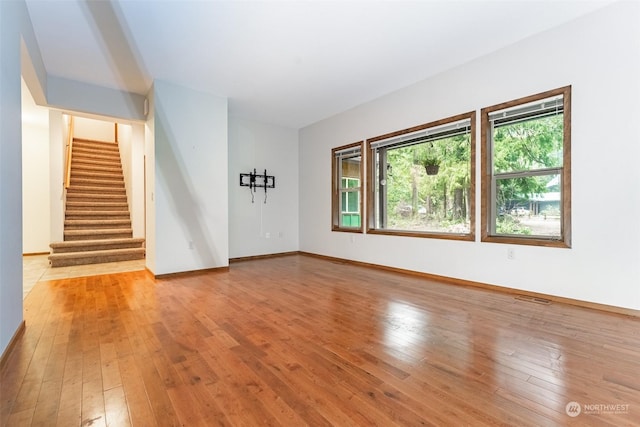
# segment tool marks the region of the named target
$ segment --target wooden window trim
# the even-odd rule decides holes
[[[463,241],[475,241],[476,194],[476,111],[469,112],[434,121],[367,139],[366,144],[366,174],[367,222],[367,234],[428,238]],[[435,127],[466,119],[470,119],[470,183],[469,192],[471,196],[469,209],[470,221],[469,233],[446,233],[417,231],[381,229],[375,228],[375,218],[374,214],[375,204],[375,186],[374,173],[375,153],[371,145],[378,141]]]
[[[482,226],[481,237],[482,242],[539,246],[548,247],[571,248],[571,218],[572,214],[571,206],[571,85],[536,94],[481,109],[481,222]],[[523,236],[497,236],[489,234],[491,217],[489,209],[491,195],[490,190],[492,174],[489,150],[491,128],[489,118],[489,113],[523,104],[559,95],[563,95],[563,164],[561,176],[562,190],[562,196],[561,239],[547,239],[537,236],[533,237]]]
[[[331,167],[332,193],[331,207],[332,213],[331,217],[332,223],[331,230],[341,232],[364,233],[365,216],[364,205],[364,190],[365,186],[364,175],[365,164],[364,141],[357,142],[333,148],[331,152],[331,159],[332,169]],[[336,156],[337,152],[348,149],[360,147],[361,156],[360,177],[360,195],[359,206],[361,218],[360,219],[360,227],[341,227],[340,224],[340,186],[338,182],[338,174]]]

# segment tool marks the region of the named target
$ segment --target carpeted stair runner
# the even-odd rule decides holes
[[[64,230],[64,241],[50,244],[52,252],[49,257],[52,267],[56,267],[143,259],[145,255],[144,239],[132,238],[132,229],[118,147],[115,143],[109,143],[74,139],[71,162],[71,181],[67,191]]]

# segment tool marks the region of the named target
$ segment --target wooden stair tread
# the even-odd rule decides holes
[[[130,215],[129,210],[103,210],[105,211],[88,209],[84,210],[77,209],[71,210],[67,209],[65,213],[66,216],[93,216],[97,215],[104,216],[125,216],[129,217]]]
[[[75,199],[66,203],[67,208],[68,210],[69,206],[74,207],[86,206],[91,207],[126,207],[128,210],[128,205],[126,202],[106,201],[92,201],[74,200],[78,198],[77,196]],[[91,196],[94,197],[93,193]]]
[[[122,192],[126,191],[123,185],[122,188],[103,187],[97,186],[73,185],[70,185],[67,191],[74,192],[103,192],[105,191],[111,193]]]
[[[74,144],[73,150],[77,154],[81,154],[98,155],[115,156],[120,154],[118,149],[107,149],[101,148],[95,149],[88,146],[78,146]]]
[[[120,199],[124,202],[126,202],[126,194],[107,194],[97,192],[99,193],[67,193],[67,199],[71,198],[74,199],[85,199],[86,201],[96,199],[110,199],[108,200],[116,199]]]
[[[88,160],[103,161],[116,163],[120,163],[120,157],[113,155],[106,155],[108,154],[103,155],[95,154],[81,153],[79,154],[74,154],[71,160],[82,160],[86,159]]]
[[[113,166],[95,165],[87,164],[79,163],[81,164],[71,165],[71,172],[72,176],[76,171],[96,171],[114,173],[121,174],[122,172],[121,166]]]
[[[96,229],[69,230],[65,230],[64,233],[65,235],[69,234],[69,235],[92,234],[110,234],[108,233],[118,234],[127,231],[133,233],[131,228],[122,229],[124,228],[94,228]]]
[[[67,241],[51,243],[50,246],[52,248],[70,248],[94,244],[101,244],[99,245],[109,244],[113,245],[125,243],[139,244],[140,245],[146,240],[142,238],[125,238],[123,239],[109,239],[105,241],[105,239],[100,239],[77,241]]]
[[[123,180],[123,175],[121,171],[109,172],[98,172],[94,170],[90,169],[81,169],[79,170],[72,170],[71,174],[71,178],[81,178],[88,177],[96,179],[114,179]]]
[[[97,264],[111,262],[117,262],[144,259],[146,252],[145,248],[123,248],[119,249],[112,249],[77,252],[72,252],[53,254],[48,257],[52,267],[59,267],[77,265]]]
[[[116,253],[144,253],[146,248],[122,248],[120,249],[109,249],[92,251],[72,252],[61,253],[49,255],[49,260],[55,259],[75,257],[88,257],[106,255]]]
[[[107,186],[120,187],[124,187],[124,180],[115,180],[117,179],[110,180],[91,178],[73,178],[72,176],[70,186],[76,187],[77,186],[81,186],[85,185],[90,186],[101,186],[109,187]]]
[[[87,158],[76,158],[71,160],[76,163],[76,167],[82,165],[92,165],[105,167],[116,168],[121,168],[121,164],[119,160],[115,161],[98,160]]]
[[[131,226],[131,219],[105,219],[107,220],[99,219],[66,219],[64,222],[65,226],[70,225],[99,226],[101,225],[106,226],[123,225],[127,225]]]

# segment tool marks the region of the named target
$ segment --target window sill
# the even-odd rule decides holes
[[[366,234],[379,235],[388,235],[408,237],[428,238],[435,239],[466,241],[474,241],[476,237],[472,234],[442,233],[432,232],[420,232],[400,230],[376,229],[368,229]]]
[[[571,248],[571,245],[567,242],[563,240],[550,238],[548,239],[537,237],[502,236],[483,236],[481,242],[495,243],[536,246],[560,248]]]

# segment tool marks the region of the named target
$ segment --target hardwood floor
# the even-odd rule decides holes
[[[145,271],[37,282],[25,300],[26,329],[1,375],[0,426],[135,426],[376,425],[505,425],[524,426],[581,425],[634,426],[640,422],[640,319],[554,303],[546,305],[518,300],[511,295],[427,281],[421,278],[299,255],[234,263],[225,271],[155,280]]]

